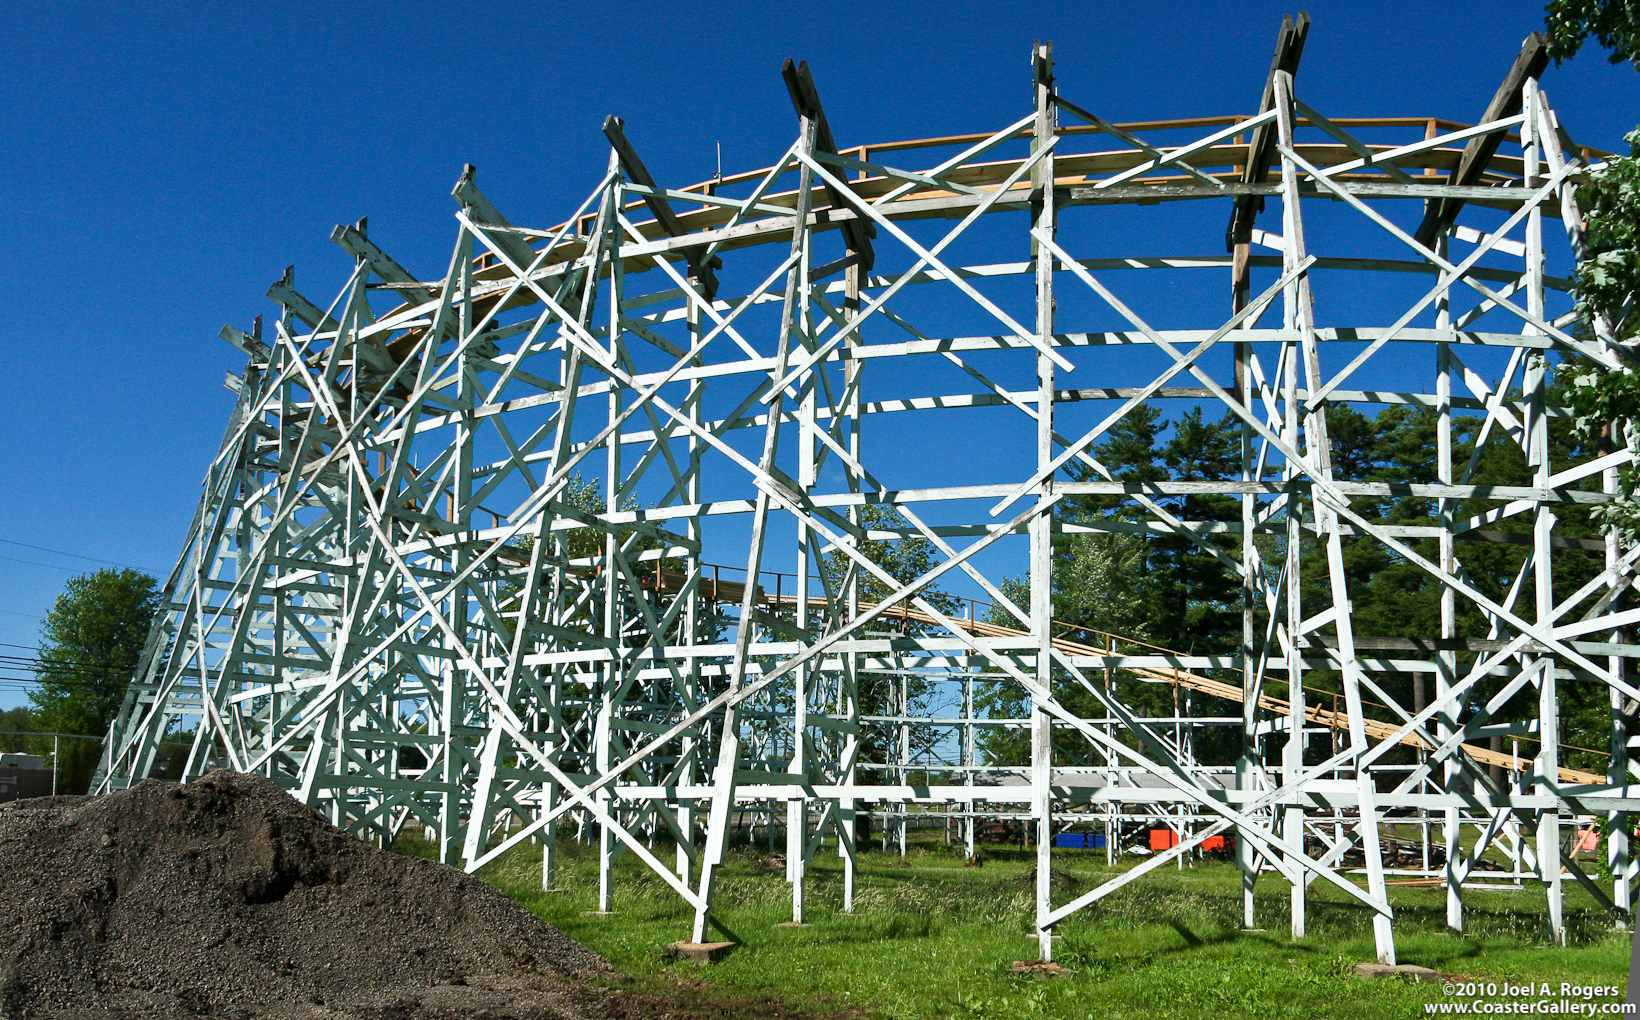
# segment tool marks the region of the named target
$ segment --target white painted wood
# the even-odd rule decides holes
[[[692,907],[697,939],[713,927],[717,865],[750,823],[785,853],[796,921],[824,908],[807,894],[810,863],[834,839],[852,909],[862,816],[903,849],[920,819],[956,822],[970,850],[979,816],[1025,822],[1036,836],[1035,951],[1051,959],[1055,926],[1223,831],[1238,832],[1249,925],[1261,869],[1287,877],[1295,936],[1304,932],[1307,886],[1319,878],[1374,912],[1379,955],[1394,958],[1391,902],[1373,843],[1384,810],[1409,810],[1448,845],[1447,923],[1460,928],[1473,862],[1456,850],[1474,833],[1546,879],[1558,904],[1560,818],[1600,812],[1618,829],[1640,805],[1625,720],[1613,728],[1614,764],[1601,775],[1564,769],[1554,750],[1553,692],[1571,680],[1606,684],[1620,718],[1639,693],[1627,668],[1637,611],[1625,599],[1640,548],[1597,542],[1606,569],[1556,604],[1549,570],[1521,570],[1507,596],[1489,600],[1463,571],[1472,543],[1520,539],[1540,567],[1590,542],[1560,534],[1557,512],[1612,501],[1628,445],[1581,465],[1550,463],[1545,358],[1578,351],[1618,365],[1609,322],[1589,342],[1567,334],[1566,282],[1545,275],[1544,213],[1564,219],[1572,252],[1584,241],[1570,179],[1579,159],[1533,83],[1520,115],[1394,147],[1360,141],[1352,124],[1297,102],[1280,68],[1259,117],[1167,127],[1183,145],[1152,145],[1149,128],[1113,125],[1056,96],[1045,46],[1033,52],[1034,110],[999,131],[951,140],[838,149],[812,95],[801,101],[797,137],[770,167],[691,189],[625,181],[619,154],[566,221],[547,229],[511,224],[464,174],[452,257],[439,280],[416,279],[357,226],[336,231],[355,272],[323,310],[285,277],[273,289],[284,310],[271,330],[223,330],[249,361],[155,633],[107,745],[99,783],[119,788],[152,769],[166,726],[200,723],[184,770],[192,777],[217,759],[270,776],[342,826],[381,842],[419,821],[448,861],[476,869],[531,840],[543,844],[542,885],[560,882],[556,841],[573,828],[598,844],[600,906],[618,905],[616,856],[630,853]],[[1109,635],[1056,633],[1050,596],[1055,532],[1177,535],[1214,554],[1244,585],[1241,649],[1222,655],[1182,654]],[[1402,484],[1346,478],[1329,462],[1324,413],[1333,404],[1435,408],[1446,432],[1461,411],[1532,458],[1530,484],[1482,487],[1441,435],[1436,480]],[[1197,401],[1240,425],[1242,471],[1224,482],[1118,483],[1090,451],[1113,423],[1146,399]],[[1275,199],[1285,222],[1233,250],[1158,257],[1080,250],[1105,204]],[[979,484],[906,486],[868,441],[874,422],[956,429],[978,447],[1003,416],[1036,435],[1035,457]],[[1052,902],[1053,822],[1085,807],[1112,825],[1159,815],[1185,831],[1179,847],[1068,903]],[[1442,586],[1441,632],[1401,642],[1355,631],[1341,572],[1343,542],[1377,542]],[[1276,283],[1203,328],[1157,330],[1155,312],[1117,299],[1111,273],[1223,270]],[[1313,306],[1389,273],[1430,277],[1389,324],[1316,326]],[[1500,208],[1488,230],[1462,223],[1430,248],[1409,239],[1385,208],[1435,198]],[[1489,164],[1496,187],[1443,185],[1421,171],[1450,164],[1450,145],[1520,129],[1523,149]],[[1301,207],[1322,200],[1358,211],[1362,240],[1391,236],[1412,250],[1393,260],[1347,236],[1308,250]],[[1279,768],[1250,752],[1230,775],[1194,760],[1192,729],[1211,725],[1282,746]],[[927,539],[940,564],[906,583],[862,553],[864,541]],[[1517,786],[1491,784],[1481,742],[1496,734],[1544,739]],[[1433,354],[1434,378],[1409,375],[1389,393],[1343,388],[1393,351]],[[944,336],[911,309],[941,299],[976,308],[995,334]],[[1087,492],[1128,499],[1133,520],[1054,521],[1058,500]],[[1385,525],[1350,509],[1352,498],[1436,499],[1433,520]],[[1129,328],[1085,333],[1052,299],[1085,286]],[[1325,550],[1331,604],[1302,605],[1297,548],[1313,535]],[[1022,627],[988,626],[983,605],[946,613],[929,591],[958,577]],[[1243,181],[1244,135],[1257,129],[1279,141],[1280,180]],[[975,686],[1003,677],[1030,697],[1014,717],[975,718]],[[1187,521],[1166,502],[1187,493],[1237,497],[1239,521]],[[959,265],[954,255],[993,229],[1018,240],[1017,262]],[[1391,675],[1435,682],[1432,700],[1367,713]],[[978,735],[1000,729],[1031,734],[1029,762],[985,762]],[[923,776],[908,736],[923,723],[950,730],[949,758]],[[1139,716],[1122,699],[1133,682],[1173,686],[1173,714]],[[1626,839],[1612,841],[1613,903],[1632,901],[1636,865]],[[1346,826],[1369,852],[1367,890],[1339,871]],[[1494,720],[1506,697],[1532,689],[1540,702],[1535,725]],[[723,257],[741,294],[709,295],[695,267]],[[1317,669],[1347,676],[1337,712],[1302,680]],[[891,677],[897,701],[865,711],[861,677]],[[1010,599],[999,563],[1023,558],[1032,597]],[[571,505],[576,476],[598,479],[604,509]],[[1485,638],[1456,639],[1464,605],[1494,622]],[[1089,750],[1075,762],[1055,758],[1053,733],[1076,733]],[[1064,708],[1063,685],[1086,691],[1100,707],[1086,719]],[[862,527],[872,505],[894,506],[904,523]],[[1483,497],[1498,509],[1455,520],[1458,502]],[[925,712],[908,695],[920,680],[941,694]],[[1306,765],[1305,742],[1334,741],[1322,764]],[[1420,747],[1416,765],[1383,764],[1406,742]],[[666,224],[640,219],[647,200],[672,210]],[[1031,302],[995,296],[1030,276]],[[1297,142],[1298,116],[1331,141]],[[1090,129],[1057,125],[1059,109],[1089,119]],[[1055,426],[1090,409],[1094,430]],[[889,590],[880,602],[861,596],[868,578]],[[1303,851],[1307,835],[1329,846],[1319,861]],[[889,758],[866,760],[876,730]]]

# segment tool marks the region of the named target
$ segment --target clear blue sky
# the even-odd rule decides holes
[[[9,192],[0,210],[5,301],[0,304],[0,643],[29,646],[64,579],[105,561],[167,572],[182,541],[232,401],[220,380],[244,359],[215,336],[222,325],[277,311],[262,295],[287,264],[296,264],[298,286],[316,299],[333,294],[352,264],[328,239],[332,225],[369,215],[371,236],[424,279],[440,277],[454,233],[449,189],[467,161],[479,166],[481,186],[515,223],[558,222],[596,182],[608,158],[599,127],[606,113],[622,115],[656,177],[675,186],[710,177],[719,140],[726,171],[766,165],[790,139],[795,125],[778,69],[788,55],[810,61],[841,144],[996,129],[1028,110],[1030,42],[1053,39],[1062,93],[1113,121],[1250,112],[1256,105],[1281,15],[1298,9],[1271,3],[916,5],[880,2],[813,5],[386,5],[53,3],[13,8],[0,43],[0,170]],[[1478,4],[1316,3],[1298,92],[1333,116],[1433,115],[1474,122],[1542,11],[1535,1]],[[1612,149],[1640,118],[1640,76],[1594,50],[1543,77],[1549,96],[1577,140]],[[17,689],[0,683],[0,708],[22,701]]]

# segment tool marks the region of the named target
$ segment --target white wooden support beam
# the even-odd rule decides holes
[[[372,272],[384,282],[397,285],[400,291],[410,302],[422,303],[437,300],[437,285],[424,284],[367,237],[362,220],[357,225],[337,225],[330,238],[349,255],[369,265]]]
[[[282,276],[271,285],[266,293],[267,297],[284,307],[290,315],[317,331],[336,331],[341,327],[328,312],[321,309],[294,289],[294,266],[287,266]]]
[[[486,231],[487,240],[505,252],[517,266],[530,266],[536,261],[536,253],[524,240],[521,234],[509,229],[511,224],[476,185],[477,166],[467,164],[450,193],[475,225],[481,227],[500,228]],[[447,281],[446,286],[452,286],[454,281]]]
[[[839,151],[824,111],[819,94],[806,60],[798,64],[787,58],[781,70],[793,105],[800,117],[812,121],[815,126],[814,150],[837,155]],[[868,273],[875,264],[875,254],[871,240],[877,233],[872,223],[851,219],[845,221],[843,229],[849,251],[861,255],[863,269]],[[827,179],[825,187],[834,209],[845,209],[848,205],[841,191],[847,188]]]
[[[668,234],[674,237],[684,236],[689,232],[678,219],[667,198],[659,193],[658,186],[625,134],[623,119],[610,115],[604,122],[603,132],[618,156],[630,180],[648,190],[642,196],[645,203]],[[716,256],[703,256],[701,249],[683,249],[690,266],[690,275],[700,281],[702,295],[709,301],[716,296],[718,283],[714,270],[722,267],[722,259]]]
[[[1275,108],[1275,75],[1283,72],[1291,77],[1296,75],[1302,57],[1310,22],[1308,14],[1302,11],[1296,20],[1284,14],[1258,113],[1264,114]],[[1276,132],[1273,124],[1266,122],[1252,129],[1248,142],[1248,158],[1241,171],[1240,182],[1247,185],[1258,185],[1265,181],[1275,154],[1274,145]],[[1226,250],[1234,252],[1238,246],[1250,242],[1254,220],[1264,207],[1263,196],[1248,195],[1237,198],[1226,234]]]
[[[1041,961],[1051,961],[1054,933],[1049,921],[1052,911],[1052,798],[1049,790],[1054,758],[1052,718],[1042,705],[1033,700],[1031,738],[1034,833],[1036,845],[1035,888],[1037,942]],[[1042,476],[1035,498],[1043,504],[1053,497],[1052,461],[1055,454],[1053,421],[1056,365],[1048,353],[1054,342],[1055,301],[1053,292],[1055,252],[1048,244],[1033,245],[1036,267],[1036,306],[1037,354],[1036,459],[1038,474]],[[1037,117],[1032,138],[1033,154],[1043,154],[1032,173],[1033,238],[1051,238],[1056,230],[1053,147],[1057,124],[1052,43],[1034,43],[1031,60]],[[1041,691],[1053,691],[1053,516],[1041,513],[1032,520],[1030,532],[1030,630],[1036,639],[1035,680]]]
[[[1479,122],[1484,125],[1514,116],[1522,110],[1522,88],[1527,80],[1540,77],[1548,62],[1548,42],[1541,32],[1534,32],[1524,40],[1519,54]],[[1494,132],[1472,137],[1466,146],[1456,170],[1448,176],[1447,184],[1459,186],[1473,185],[1479,181],[1503,140],[1501,133]],[[1415,234],[1417,241],[1428,246],[1441,231],[1453,223],[1464,202],[1455,198],[1428,202],[1423,220]]]
[[[325,310],[285,286],[286,312],[272,336],[226,332],[252,359],[143,664],[109,739],[99,787],[125,786],[151,768],[170,724],[197,722],[190,773],[218,755],[288,786],[346,829],[378,840],[417,820],[434,828],[442,857],[474,870],[530,840],[543,841],[543,884],[562,879],[553,842],[565,824],[598,841],[600,904],[618,904],[616,853],[631,853],[690,905],[699,937],[718,922],[714,882],[732,822],[743,813],[771,836],[784,816],[794,919],[813,917],[808,864],[836,836],[846,909],[853,905],[857,817],[880,811],[891,840],[920,814],[969,821],[988,811],[1028,824],[1038,841],[1032,925],[1050,958],[1054,929],[1115,886],[1053,903],[1053,815],[1086,806],[1119,823],[1158,814],[1193,833],[1114,885],[1139,880],[1230,825],[1242,831],[1250,923],[1256,873],[1273,869],[1292,884],[1293,934],[1303,932],[1306,886],[1318,877],[1373,911],[1381,953],[1392,910],[1370,863],[1367,892],[1339,871],[1345,847],[1368,849],[1385,809],[1412,809],[1446,830],[1449,924],[1462,925],[1463,841],[1475,825],[1553,883],[1555,818],[1601,811],[1615,820],[1640,806],[1627,723],[1613,722],[1611,769],[1583,774],[1536,750],[1525,787],[1500,791],[1483,773],[1490,733],[1546,734],[1546,692],[1578,675],[1608,684],[1624,721],[1639,702],[1623,641],[1640,613],[1622,601],[1640,551],[1600,542],[1607,568],[1554,603],[1548,574],[1520,570],[1497,600],[1464,571],[1464,543],[1517,540],[1552,569],[1587,547],[1558,518],[1614,499],[1623,448],[1578,465],[1551,463],[1543,358],[1555,348],[1588,349],[1547,306],[1542,213],[1568,212],[1568,142],[1539,93],[1517,115],[1382,148],[1291,99],[1291,69],[1273,76],[1267,112],[1235,123],[1196,121],[1197,138],[1169,150],[1142,141],[1154,125],[1063,126],[1048,48],[1032,50],[1034,109],[1001,129],[952,139],[836,151],[810,75],[788,68],[801,134],[770,167],[733,178],[746,198],[656,187],[628,142],[567,221],[547,229],[509,225],[464,175],[450,268],[438,282],[415,281],[357,226],[336,231],[354,271]],[[1174,535],[1194,542],[1243,585],[1240,650],[1189,655],[1113,637],[1054,632],[1052,541],[1059,526],[1076,532]],[[1529,456],[1531,484],[1492,486],[1441,443],[1436,480],[1394,485],[1347,476],[1329,460],[1324,414],[1334,402],[1433,408],[1448,433],[1456,413],[1485,414],[1477,446],[1500,429]],[[1105,400],[1119,416],[1146,399],[1212,401],[1236,416],[1242,435],[1238,478],[1129,486],[1088,452],[1106,426],[1062,435],[1056,405]],[[1278,255],[1074,256],[1059,218],[1106,216],[1101,205],[1281,196],[1289,222],[1260,240]],[[926,486],[883,467],[863,440],[871,415],[904,429],[1006,419],[1037,438],[1036,456],[972,485]],[[1338,568],[1349,543],[1380,543],[1442,589],[1441,628],[1412,640],[1358,634]],[[1267,294],[1233,293],[1230,320],[1159,331],[1100,279],[1138,269],[1172,281],[1220,269],[1272,278]],[[1526,256],[1524,267],[1481,266],[1417,244],[1378,209],[1429,197],[1490,202],[1526,239],[1475,235],[1487,259]],[[1324,281],[1372,282],[1386,272],[1426,274],[1435,327],[1315,326]],[[1415,262],[1351,251],[1347,232],[1325,260],[1307,252],[1301,204],[1318,197],[1351,205],[1366,236],[1409,243]],[[1521,128],[1525,151],[1492,157],[1520,186],[1440,185],[1417,173],[1464,142]],[[760,244],[766,271],[745,294],[711,297],[680,261]],[[1342,389],[1354,364],[1428,350],[1437,375],[1384,392]],[[1082,332],[1053,309],[1067,272],[1125,320],[1123,330]],[[971,266],[957,260],[991,212],[1014,228],[1029,261]],[[1235,780],[1193,758],[1195,726],[1236,727],[1248,743]],[[987,624],[984,606],[952,614],[925,594],[958,570],[1020,628]],[[868,542],[927,541],[936,565],[904,583],[867,555]],[[1005,718],[974,717],[974,687],[989,672],[1021,687],[1031,706]],[[1249,160],[1233,136],[1260,128],[1283,171],[1253,183],[1212,160]],[[1033,748],[1000,785],[977,747],[983,732],[1027,734]],[[1058,500],[1082,494],[1125,500],[1132,518],[1056,524]],[[1438,500],[1435,518],[1393,525],[1357,511],[1364,497]],[[1240,521],[1189,521],[1166,501],[1201,494],[1240,500]],[[1119,696],[1127,682],[1173,683],[1173,713],[1137,714]],[[909,736],[919,724],[956,731],[923,785]],[[930,330],[917,309],[955,301],[997,328]],[[876,226],[889,273],[874,277],[844,228]],[[1318,704],[1302,680],[1316,669],[1347,674],[1339,704]],[[1635,862],[1614,838],[1614,904],[1632,898]],[[1541,718],[1507,727],[1493,716],[1530,687]],[[893,677],[893,704],[862,706],[861,674]],[[1326,555],[1330,596],[1314,606],[1295,580],[1317,569]],[[1437,676],[1433,699],[1391,697],[1404,674]],[[571,505],[575,472],[597,477],[603,509]],[[1011,596],[997,565],[1026,561],[1032,597]],[[1319,726],[1345,736],[1318,765],[1304,750]],[[1056,758],[1054,734],[1088,741],[1086,764]],[[1070,682],[1098,702],[1089,715],[1069,711],[1057,688]],[[1478,610],[1496,633],[1459,640],[1457,618]],[[863,732],[892,731],[886,760],[867,762]],[[997,300],[1031,276],[1032,316]],[[661,211],[640,229],[621,208],[637,195]],[[1034,389],[985,362],[1034,362]],[[1478,290],[1477,312],[1453,316],[1450,289]],[[920,681],[950,697],[924,713],[910,696]],[[1259,741],[1286,741],[1279,769],[1263,764]],[[1076,391],[1055,384],[1074,366],[1098,375]],[[1304,118],[1330,141],[1297,145],[1292,132]],[[1416,767],[1384,766],[1387,753],[1420,746]],[[1031,153],[981,163],[988,152],[1028,139]],[[1239,715],[1202,707],[1202,693],[1242,702]],[[874,506],[897,508],[905,523],[867,525]],[[393,292],[402,306],[377,316],[370,290]],[[1488,307],[1520,324],[1473,330]],[[1320,830],[1331,848],[1317,861],[1302,844]],[[940,216],[955,229],[922,231],[912,221]],[[927,388],[925,362],[955,381]],[[1455,519],[1469,499],[1498,509]],[[1239,669],[1239,686],[1204,674]]]

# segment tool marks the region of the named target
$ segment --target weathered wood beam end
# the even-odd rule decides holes
[[[1513,116],[1522,109],[1522,88],[1528,78],[1538,78],[1546,68],[1549,59],[1547,41],[1542,32],[1534,32],[1523,41],[1521,50],[1479,123],[1484,124]],[[1466,146],[1457,169],[1447,177],[1447,184],[1458,186],[1474,185],[1482,175],[1504,139],[1503,132],[1492,132],[1471,138]],[[1426,205],[1425,217],[1415,236],[1418,242],[1428,246],[1453,223],[1464,202],[1461,198],[1433,199]]]
[[[1301,12],[1296,20],[1284,14],[1258,113],[1263,114],[1272,109],[1275,101],[1275,79],[1279,71],[1296,77],[1311,22],[1307,12]],[[1254,129],[1249,140],[1247,161],[1242,170],[1242,184],[1258,184],[1265,180],[1275,153],[1276,132],[1273,124],[1264,124]],[[1263,211],[1265,203],[1262,195],[1238,195],[1226,234],[1226,251],[1235,252],[1237,244],[1249,244],[1254,223],[1258,214]]]
[[[796,62],[789,57],[782,66],[782,74],[795,110],[800,117],[812,120],[815,126],[815,145],[817,149],[835,155],[840,154],[828,122],[814,81],[806,61]],[[874,251],[871,241],[876,232],[873,225],[858,219],[845,221],[842,227],[846,244],[850,252],[862,256],[862,270],[868,272],[874,267]],[[849,208],[848,201],[838,189],[828,183],[825,188],[833,206],[839,209]]]
[[[611,114],[605,120],[602,130],[615,152],[629,178],[635,183],[654,192],[661,190],[624,132],[624,120]],[[700,249],[685,249],[684,254],[688,262],[690,274],[701,283],[704,296],[709,300],[715,297],[719,285],[713,270],[722,266],[721,258],[714,257],[703,262],[700,256]],[[687,235],[688,231],[663,195],[652,193],[643,195],[643,200],[657,221],[670,236],[677,237]]]

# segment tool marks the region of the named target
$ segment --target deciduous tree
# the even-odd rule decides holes
[[[42,628],[36,673],[39,686],[29,694],[41,730],[95,736],[104,735],[118,709],[141,654],[161,598],[154,577],[133,569],[105,569],[70,579],[48,613]],[[95,743],[75,741],[73,750],[65,748],[59,773],[67,778],[58,785],[71,791],[85,786],[98,753]]]

